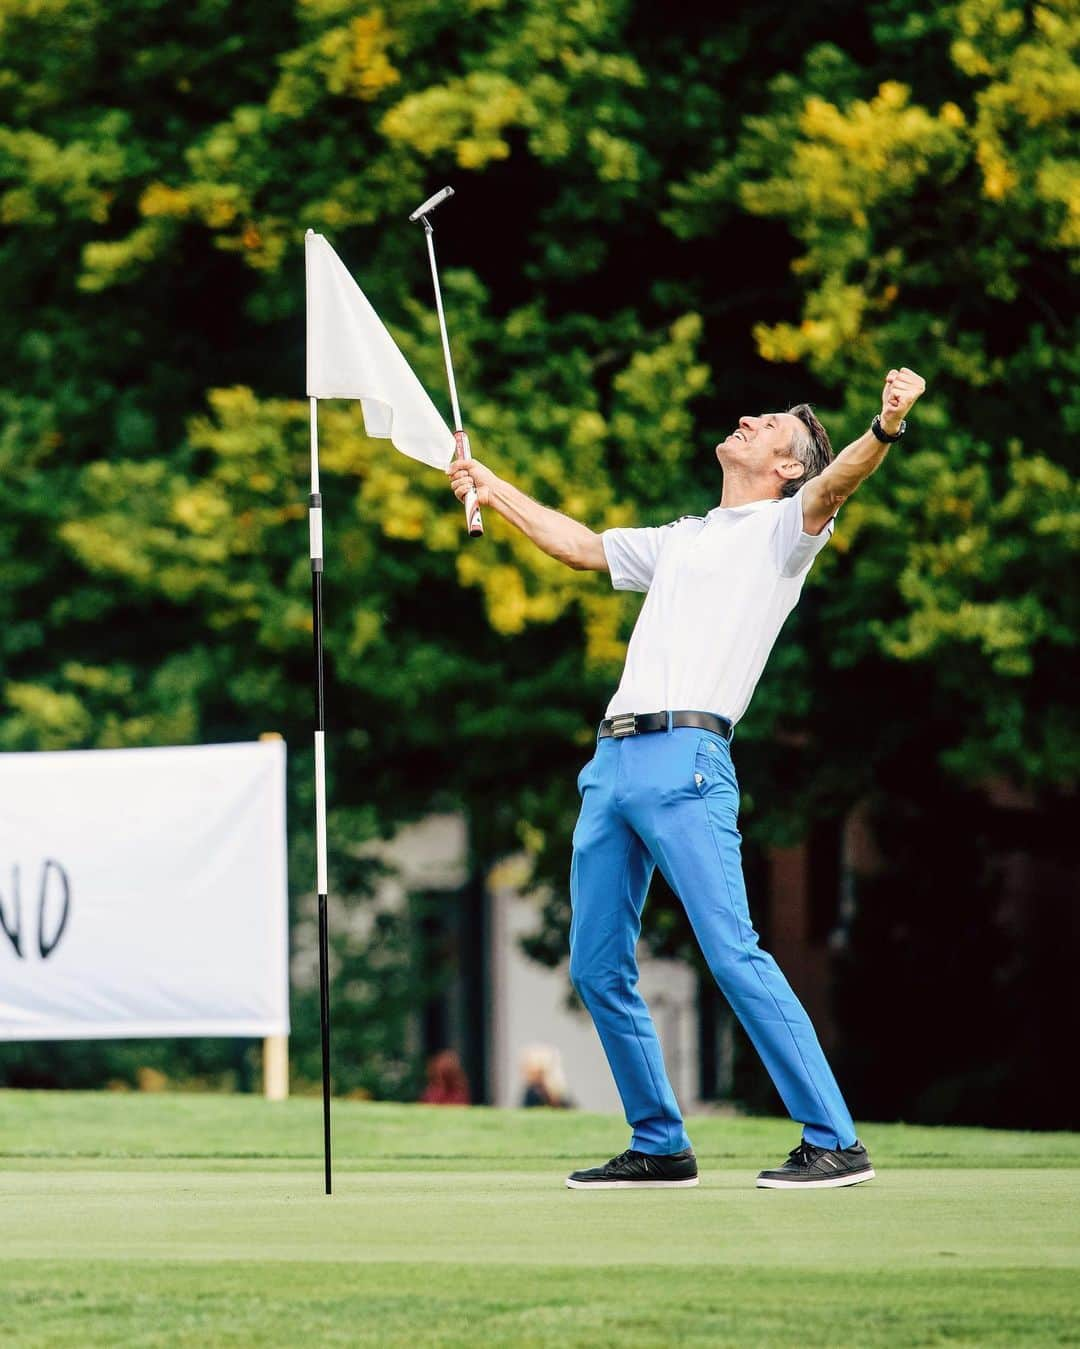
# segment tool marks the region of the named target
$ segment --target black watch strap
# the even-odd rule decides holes
[[[894,435],[886,432],[881,422],[880,415],[876,415],[871,425],[871,432],[882,443],[891,444],[900,440],[906,431],[906,420],[902,420],[898,430]]]

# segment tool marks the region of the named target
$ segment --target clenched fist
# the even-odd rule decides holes
[[[475,488],[479,505],[483,507],[491,505],[493,488],[498,480],[496,475],[477,460],[470,459],[465,461],[455,459],[447,470],[451,486],[459,501],[464,502],[469,490]]]
[[[899,429],[901,423],[914,404],[926,389],[925,381],[914,371],[906,367],[890,370],[886,378],[882,398],[881,422],[885,430],[890,434],[895,434]]]

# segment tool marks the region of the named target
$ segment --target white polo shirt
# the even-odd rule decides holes
[[[686,517],[662,527],[606,530],[601,537],[614,588],[648,592],[628,646],[623,676],[605,715],[673,710],[709,711],[736,722],[744,713],[785,619],[795,606],[812,563],[833,532],[833,520],[816,536],[803,531],[801,494],[781,500],[763,500],[737,507],[712,509],[704,518]]]

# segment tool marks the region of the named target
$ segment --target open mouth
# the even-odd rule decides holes
[[[746,444],[746,438],[741,429],[737,429],[732,432],[730,438],[737,439]]]

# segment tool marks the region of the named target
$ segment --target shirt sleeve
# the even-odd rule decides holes
[[[773,538],[774,558],[779,571],[784,577],[793,578],[808,570],[818,554],[827,544],[834,530],[835,516],[827,522],[819,535],[809,534],[803,529],[802,493],[783,499],[780,509],[780,518]]]
[[[650,587],[664,542],[671,534],[671,526],[635,528],[615,528],[604,531],[601,538],[614,589],[645,592]]]

